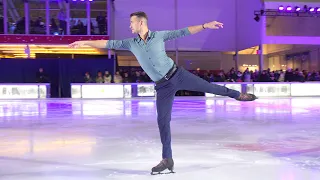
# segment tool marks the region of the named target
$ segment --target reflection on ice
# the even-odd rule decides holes
[[[42,180],[53,179],[107,179],[150,179],[149,171],[151,167],[158,163],[161,157],[161,145],[157,123],[156,102],[152,99],[128,99],[74,100],[70,99],[29,101],[29,100],[0,101],[0,179],[16,180],[37,178]],[[260,180],[271,180],[275,179],[288,180],[318,180],[320,172],[320,110],[320,98],[266,99],[259,99],[253,102],[242,102],[224,98],[187,98],[176,98],[173,107],[171,125],[172,143],[176,175],[154,177],[158,179],[219,179]]]

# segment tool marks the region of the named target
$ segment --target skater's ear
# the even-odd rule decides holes
[[[143,18],[141,18],[141,25],[147,25],[147,19]]]

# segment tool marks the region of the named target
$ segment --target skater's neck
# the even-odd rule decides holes
[[[140,38],[145,41],[147,39],[148,35],[148,31],[149,31],[148,27],[143,27],[139,33]]]

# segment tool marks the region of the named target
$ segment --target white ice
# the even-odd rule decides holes
[[[175,98],[171,123],[173,155],[175,163],[175,174],[151,176],[150,169],[161,161],[161,146],[156,118],[156,109],[154,99],[117,100],[73,100],[69,99],[51,100],[0,100],[0,180],[118,180],[163,179],[187,180],[191,179],[200,180],[320,180],[320,98],[293,98],[259,99],[253,102],[240,102],[230,99],[218,98],[214,99],[196,98]]]

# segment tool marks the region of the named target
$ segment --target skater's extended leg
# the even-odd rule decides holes
[[[169,82],[165,82],[165,84],[161,84],[159,88],[159,86],[156,86],[157,96],[156,102],[157,108],[157,116],[158,128],[159,128],[162,145],[162,161],[156,166],[152,168],[152,172],[161,172],[165,170],[166,169],[168,169],[172,171],[173,167],[172,153],[171,144],[171,133],[170,126],[172,107],[176,91],[174,85]]]
[[[192,91],[205,92],[223,96],[227,96],[234,99],[242,101],[251,101],[256,99],[256,96],[252,94],[242,94],[238,91],[230,89],[224,86],[222,86],[215,84],[210,83],[199,77],[182,68],[180,73],[179,74],[179,83],[178,88],[182,90],[188,90]]]

